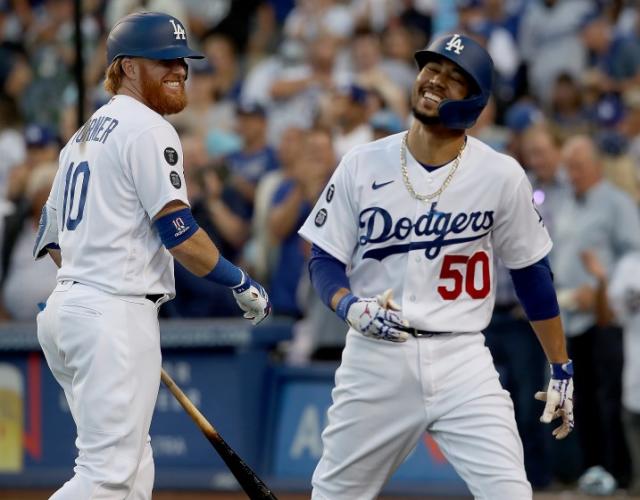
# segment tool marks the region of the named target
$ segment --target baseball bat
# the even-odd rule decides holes
[[[161,372],[161,380],[196,424],[223,460],[242,488],[251,500],[276,500],[278,499],[255,473],[237,454],[227,443],[213,426],[177,385],[162,367]]]

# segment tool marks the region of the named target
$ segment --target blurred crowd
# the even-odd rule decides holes
[[[586,492],[606,494],[622,486],[640,494],[640,212],[640,2],[631,0],[83,0],[82,29],[86,118],[109,98],[102,86],[106,35],[117,19],[135,10],[165,11],[184,21],[192,44],[207,54],[204,60],[190,63],[187,83],[189,104],[182,113],[170,117],[182,140],[186,178],[194,216],[227,258],[246,268],[267,287],[276,313],[295,319],[294,340],[282,349],[288,363],[303,364],[312,359],[339,359],[346,328],[314,294],[305,270],[310,248],[296,233],[343,155],[353,146],[405,130],[411,122],[409,95],[417,72],[412,54],[442,32],[465,32],[486,46],[496,64],[493,98],[470,133],[520,161],[532,182],[535,204],[555,243],[550,257],[576,375],[576,432],[564,443],[552,443],[537,417],[541,410],[532,399],[548,378],[545,358],[519,306],[506,271],[498,262],[496,312],[485,335],[505,387],[511,392],[525,448],[526,468],[534,487],[542,489],[557,481],[578,483]],[[55,267],[45,260],[33,263],[31,252],[39,216],[57,168],[57,153],[78,128],[78,91],[74,79],[74,0],[0,0],[0,319],[32,320],[55,283]],[[176,262],[177,299],[163,306],[162,316],[176,318],[237,316],[238,310],[228,289],[194,277]],[[626,285],[616,284],[616,303],[608,302],[607,285],[620,271],[621,260],[637,275]]]

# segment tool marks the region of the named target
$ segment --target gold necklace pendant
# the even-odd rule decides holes
[[[454,161],[449,173],[438,190],[430,194],[420,194],[416,192],[411,183],[409,178],[406,159],[407,141],[409,132],[407,132],[403,137],[400,150],[401,169],[404,183],[411,196],[422,201],[429,201],[440,196],[450,183],[459,165],[460,159],[466,143],[462,145]]]

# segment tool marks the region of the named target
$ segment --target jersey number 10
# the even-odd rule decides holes
[[[90,175],[90,169],[87,161],[81,161],[74,170],[74,163],[72,162],[67,171],[64,190],[63,211],[62,217],[63,223],[63,230],[65,228],[72,231],[76,229],[82,219],[85,205]],[[77,185],[80,174],[82,174],[82,181],[78,198],[76,198]],[[77,205],[73,202],[77,199]]]
[[[488,296],[490,292],[490,281],[489,258],[487,253],[480,251],[470,256],[462,255],[445,255],[443,261],[441,271],[439,276],[441,280],[445,279],[452,280],[453,284],[449,287],[442,285],[438,286],[437,290],[441,297],[446,300],[456,300],[462,293],[463,289],[473,299],[482,299]],[[477,284],[476,280],[476,274],[479,270],[481,273]]]

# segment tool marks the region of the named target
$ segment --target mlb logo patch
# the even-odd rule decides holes
[[[326,209],[322,208],[324,209],[319,210],[316,215],[314,220],[315,226],[320,227],[324,225],[327,219],[327,214],[328,216]]]

